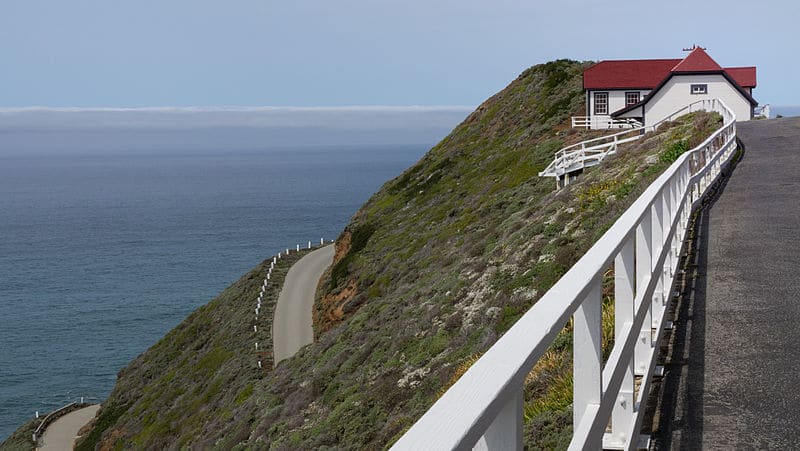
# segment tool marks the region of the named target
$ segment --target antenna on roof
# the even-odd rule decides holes
[[[708,50],[704,47],[702,47],[696,44],[692,44],[694,45],[690,48],[683,48],[682,51],[687,52],[689,52],[699,48],[703,50]]]

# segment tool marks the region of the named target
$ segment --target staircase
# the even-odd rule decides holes
[[[584,168],[594,166],[601,163],[606,156],[616,153],[618,146],[622,144],[640,139],[644,132],[643,126],[610,135],[583,141],[559,150],[555,155],[554,159],[538,176],[543,177],[555,177],[557,188],[561,188],[567,185],[582,172]]]
[[[703,99],[683,107],[656,123],[645,127],[638,125],[628,130],[610,135],[587,140],[571,145],[560,150],[554,155],[554,159],[543,171],[539,172],[539,177],[556,177],[556,189],[563,188],[582,173],[585,168],[600,164],[606,156],[616,153],[619,145],[640,139],[647,132],[654,131],[662,124],[689,113],[697,111],[716,111],[712,108],[717,107],[716,99]],[[769,114],[768,105],[767,106],[767,114]]]

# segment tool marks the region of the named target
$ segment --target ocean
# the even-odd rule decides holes
[[[776,105],[771,107],[771,117],[775,118],[777,114],[785,117],[793,117],[800,116],[800,106],[784,106]]]
[[[435,143],[427,136],[417,144],[310,145],[295,147],[261,146],[254,137],[247,145],[230,149],[218,141],[201,145],[191,140],[140,138],[135,131],[93,139],[75,139],[70,130],[42,134],[24,130],[16,134],[0,134],[0,441],[37,411],[47,411],[83,396],[99,402],[109,394],[119,370],[197,308],[204,304],[262,260],[294,244],[336,238],[358,207],[386,182],[418,160]],[[113,152],[104,152],[101,142],[118,143]],[[139,139],[148,144],[125,146]]]

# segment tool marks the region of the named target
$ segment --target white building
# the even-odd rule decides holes
[[[623,120],[634,121],[646,125],[652,125],[685,106],[697,100],[719,98],[734,111],[738,120],[751,120],[758,102],[752,97],[752,89],[756,87],[756,67],[721,68],[701,47],[694,47],[684,59],[602,61],[586,69],[583,76],[587,117],[572,121],[574,126],[586,126],[592,128],[609,128],[617,125]]]

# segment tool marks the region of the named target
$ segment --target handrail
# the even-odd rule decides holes
[[[630,129],[612,134],[586,140],[570,145],[559,150],[555,155],[557,157],[564,154],[571,149],[595,147],[589,143],[599,142],[600,144],[606,144],[609,142],[600,142],[601,141],[607,141],[611,142],[619,139],[618,137],[628,134],[641,134],[642,127],[638,127],[636,128]]]
[[[32,439],[34,443],[38,443],[38,438],[40,438],[42,430],[47,427],[50,423],[56,416],[60,416],[61,412],[79,404],[75,402],[72,402],[55,410],[51,412],[45,416],[39,425],[35,430],[32,435]]]
[[[712,105],[716,102],[721,102],[721,99],[702,99],[693,102],[679,109],[652,125],[644,127],[645,132],[655,131],[659,126],[669,121],[671,121],[683,115],[698,111],[714,111],[718,112],[724,116],[728,113],[733,114],[730,110],[728,112],[718,111],[714,110],[710,105]],[[700,104],[700,108],[696,106]]]
[[[640,127],[613,134],[587,140],[568,146],[556,152],[554,159],[543,171],[539,172],[539,176],[549,176],[558,177],[566,173],[599,163],[607,156],[616,152],[618,145],[640,139],[644,129]],[[621,137],[632,133],[634,136]]]
[[[641,138],[645,133],[656,130],[659,126],[680,116],[699,110],[706,110],[707,105],[714,100],[703,99],[691,103],[681,108],[652,125],[644,127],[638,127],[609,135],[582,141],[563,148],[554,154],[554,160],[542,171],[538,173],[540,177],[560,177],[568,172],[573,172],[599,163],[607,156],[615,153],[619,144],[637,140]],[[634,135],[621,140],[620,137],[627,134]],[[557,179],[557,187],[561,185]]]
[[[571,127],[574,128],[601,129],[622,128],[629,127],[640,127],[642,123],[632,118],[614,119],[609,115],[603,115],[599,116],[595,115],[593,116],[571,116]]]
[[[396,450],[425,449],[521,449],[524,379],[569,320],[573,316],[574,362],[573,438],[569,449],[629,449],[636,448],[651,377],[654,373],[659,339],[663,330],[663,320],[679,258],[679,252],[692,210],[735,152],[736,115],[720,100],[703,101],[702,107],[722,113],[724,125],[698,146],[682,155],[649,186],[585,255],[474,364],[392,447]],[[614,268],[615,316],[615,341],[607,362],[603,366],[600,344],[603,275],[611,264]],[[641,385],[637,391],[634,380],[641,376]],[[605,432],[610,421],[611,431]]]

